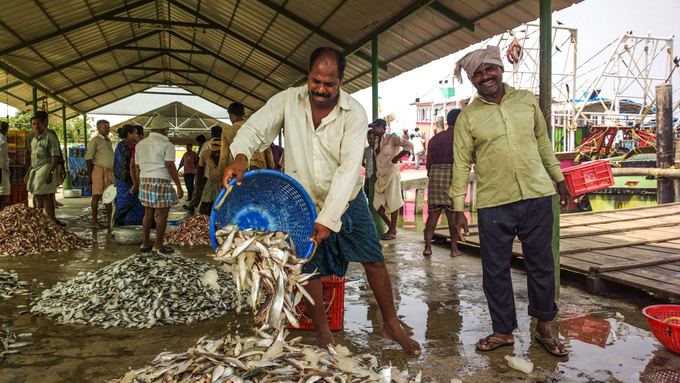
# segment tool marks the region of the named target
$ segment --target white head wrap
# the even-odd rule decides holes
[[[494,64],[503,68],[503,63],[500,54],[500,48],[496,46],[487,46],[487,47],[470,52],[463,57],[455,64],[454,75],[459,82],[462,84],[461,69],[465,69],[468,79],[471,80],[473,74],[479,65],[484,64]]]

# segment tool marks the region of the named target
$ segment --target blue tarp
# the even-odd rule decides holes
[[[82,196],[91,196],[91,181],[88,173],[84,156],[85,156],[86,147],[82,146],[80,147],[70,147],[69,150],[68,163],[73,187],[78,188],[83,190]]]

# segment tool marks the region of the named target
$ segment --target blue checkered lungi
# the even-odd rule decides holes
[[[177,200],[177,195],[171,181],[166,179],[158,178],[140,178],[139,199],[143,206],[151,208],[169,208],[173,206]]]
[[[303,266],[303,272],[312,272],[316,269],[321,276],[330,275],[342,276],[346,274],[349,262],[358,262],[362,263],[379,262],[384,260],[381,246],[374,222],[370,213],[366,196],[361,189],[356,198],[349,202],[349,206],[341,218],[342,226],[339,232],[331,232],[328,238],[319,245],[311,261]]]

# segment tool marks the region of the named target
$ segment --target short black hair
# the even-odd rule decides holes
[[[245,113],[245,109],[244,105],[238,102],[232,102],[228,107],[228,113],[231,114],[241,117],[244,117]]]
[[[44,110],[40,110],[36,112],[35,113],[31,119],[32,120],[36,120],[45,122],[49,122],[49,117],[45,111]]]
[[[137,132],[140,137],[143,137],[144,135],[144,127],[140,125],[136,125]]]
[[[447,125],[451,126],[455,126],[456,121],[458,117],[461,112],[461,109],[456,108],[449,111],[447,115]]]
[[[119,138],[124,139],[126,139],[129,134],[134,132],[137,130],[137,126],[130,124],[125,124],[120,128],[118,132]]]
[[[0,123],[0,131],[7,131],[9,128],[9,123],[7,121],[3,121],[1,122]]]
[[[200,135],[196,137],[196,142],[200,144],[201,144],[205,143],[206,139],[204,135]]]
[[[218,125],[214,125],[216,126],[211,127],[211,137],[213,138],[217,138],[221,137],[222,129],[223,128]]]
[[[334,55],[337,66],[338,73],[338,77],[341,81],[344,77],[344,72],[346,65],[346,60],[342,52],[334,48],[330,47],[319,47],[314,50],[310,56],[309,63],[309,71],[311,72],[313,65],[321,56],[326,55]]]

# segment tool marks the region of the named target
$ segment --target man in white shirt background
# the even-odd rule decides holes
[[[239,131],[230,147],[234,160],[224,172],[224,185],[234,176],[240,182],[253,153],[269,146],[282,130],[286,147],[286,173],[302,185],[315,203],[318,213],[310,239],[318,245],[315,255],[303,268],[307,273],[316,270],[322,275],[345,275],[349,262],[361,262],[382,314],[384,324],[383,336],[398,342],[407,353],[420,355],[420,346],[404,332],[396,313],[389,275],[383,259],[382,250],[363,189],[363,178],[360,173],[366,136],[367,116],[360,104],[341,88],[345,65],[343,54],[332,48],[318,48],[311,54],[307,85],[290,88],[275,95],[259,110],[252,115]],[[318,278],[310,282],[308,290],[314,301],[311,316],[315,326],[318,346],[325,346],[334,342],[324,311],[321,282]]]
[[[157,126],[150,128],[151,132],[148,137],[138,143],[135,149],[136,153],[136,171],[140,180],[139,195],[140,201],[145,208],[145,213],[143,221],[143,228],[144,238],[140,250],[157,252],[167,254],[174,252],[172,248],[163,244],[169,211],[176,201],[184,195],[178,173],[175,164],[176,149],[167,136],[170,128]],[[155,243],[151,246],[150,239],[150,232],[154,216],[156,224],[156,236]],[[174,181],[177,191],[173,187],[172,182]]]

